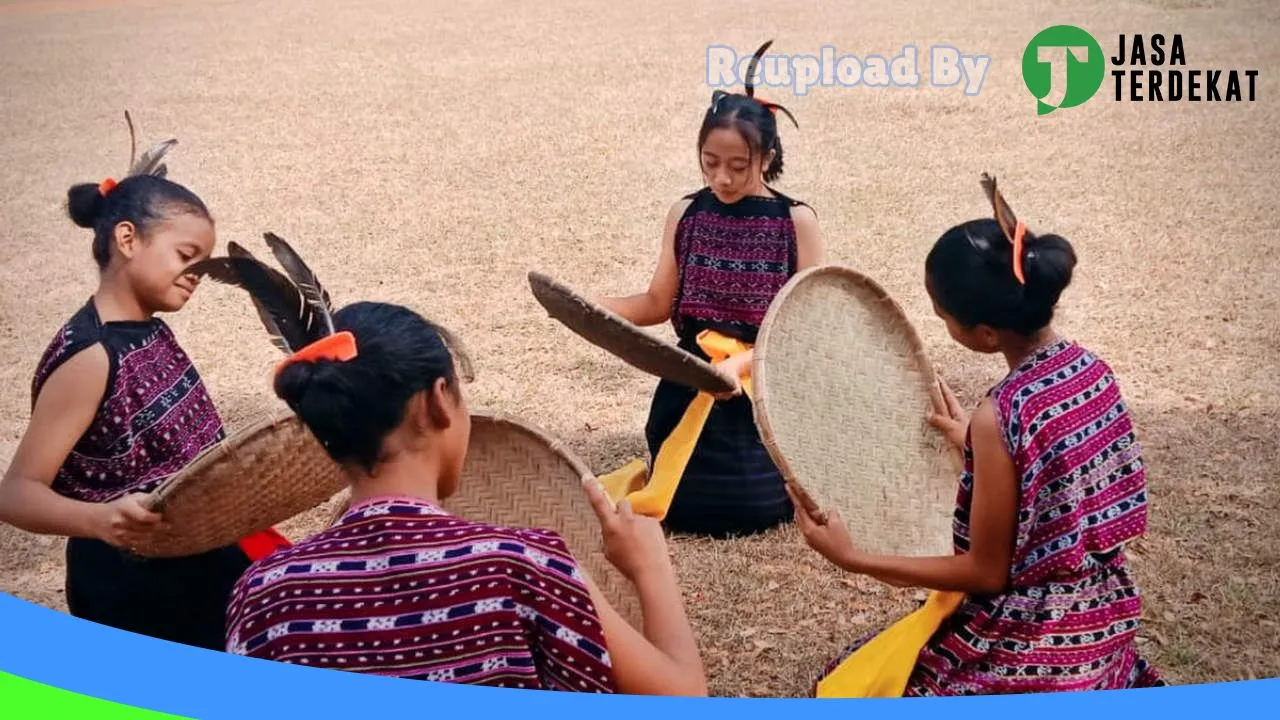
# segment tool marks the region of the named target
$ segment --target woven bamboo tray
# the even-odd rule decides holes
[[[152,509],[162,513],[168,527],[132,549],[136,554],[149,557],[175,557],[197,554],[227,545],[319,506],[347,487],[345,476],[306,427],[290,412],[284,412],[239,430],[205,452],[151,493],[148,503]]]
[[[960,456],[926,419],[927,412],[941,401],[937,377],[914,328],[895,301],[874,280],[849,269],[829,266],[805,270],[793,277],[774,299],[758,334],[752,370],[755,417],[765,445],[787,480],[803,488],[821,507],[839,511],[857,548],[876,553],[916,556],[952,554],[952,526]]]
[[[696,389],[714,393],[731,392],[736,386],[732,379],[695,355],[653,336],[616,314],[591,302],[563,285],[540,273],[530,271],[528,278],[533,294],[549,315],[589,342],[609,352],[635,368],[655,376]]]
[[[643,628],[643,620],[634,586],[605,558],[599,523],[582,487],[583,478],[594,476],[586,465],[560,443],[536,428],[517,419],[484,412],[475,412],[472,416],[471,440],[457,493],[442,503],[447,510],[463,518],[500,526],[552,529],[563,537],[570,551],[621,616],[639,630]],[[348,504],[345,496],[333,514],[332,522],[344,514]]]

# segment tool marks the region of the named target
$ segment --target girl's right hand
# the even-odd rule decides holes
[[[634,584],[640,584],[645,578],[673,572],[661,524],[656,519],[635,514],[625,497],[615,508],[600,482],[593,477],[584,481],[584,489],[601,525],[605,556],[616,568]]]
[[[143,504],[146,494],[131,494],[102,505],[99,514],[96,538],[116,547],[130,549],[139,541],[160,527],[162,519],[161,515],[150,511]]]
[[[941,397],[934,404],[941,405],[928,414],[927,419],[936,428],[942,432],[949,442],[958,448],[963,449],[966,439],[969,423],[969,417],[945,381],[939,378],[938,383]]]

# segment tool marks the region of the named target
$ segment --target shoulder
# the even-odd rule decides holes
[[[97,402],[111,375],[112,365],[110,353],[100,339],[75,344],[48,354],[38,370],[33,386],[33,403],[46,392],[52,389],[69,396],[92,398]]]
[[[988,441],[998,438],[1001,433],[1001,424],[996,400],[993,396],[989,395],[982,398],[970,418],[970,432],[975,443],[982,441]]]
[[[81,308],[59,327],[46,347],[38,365],[37,374],[46,376],[69,358],[87,347],[103,342],[103,329],[90,302]]]
[[[670,222],[677,222],[682,219],[687,212],[701,201],[702,190],[682,197],[676,201],[669,207],[667,217]]]
[[[525,569],[532,575],[544,580],[552,579],[562,583],[585,587],[585,576],[578,562],[563,536],[554,530],[542,528],[526,528],[490,527],[496,537],[502,538],[506,547],[499,547],[506,562]]]
[[[818,219],[815,210],[807,204],[799,201],[791,201],[790,210],[790,217],[798,230],[807,230],[816,231],[818,228]]]

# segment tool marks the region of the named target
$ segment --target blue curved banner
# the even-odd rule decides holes
[[[697,699],[591,695],[486,688],[402,680],[289,665],[210,652],[114,630],[0,593],[0,672],[73,693],[128,706],[197,720],[405,718],[476,717],[587,717],[608,713],[610,720],[686,717],[773,720],[796,713],[808,720],[871,717],[917,718],[931,720],[977,714],[1090,719],[1104,717],[1201,718],[1243,714],[1274,715],[1263,705],[1280,701],[1280,679],[1112,692],[909,700]],[[48,715],[9,714],[0,684],[0,717],[44,717]]]

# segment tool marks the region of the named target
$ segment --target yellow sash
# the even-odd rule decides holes
[[[902,697],[920,652],[945,619],[955,611],[966,597],[962,592],[931,592],[922,607],[906,616],[870,640],[842,662],[818,683],[816,697],[821,698],[849,698]]]
[[[956,592],[932,592],[923,606],[870,640],[847,658],[818,683],[817,696],[823,698],[901,697],[921,650],[944,620],[958,608],[966,595]],[[676,427],[660,448],[647,485],[644,460],[636,459],[599,479],[614,503],[627,496],[635,513],[664,519],[714,402],[712,394],[699,392]],[[705,331],[698,336],[698,345],[715,363],[751,349],[750,345],[712,331]],[[749,369],[740,380],[745,394],[749,399],[753,393]]]
[[[637,459],[600,478],[609,496],[616,502],[626,496],[636,513],[662,520],[666,515],[681,479],[715,401],[714,395],[699,391],[681,419],[659,450],[648,483],[644,483],[645,462]],[[716,363],[749,350],[753,346],[713,331],[703,331],[697,338],[698,346]],[[753,393],[748,369],[740,381],[747,398]]]

